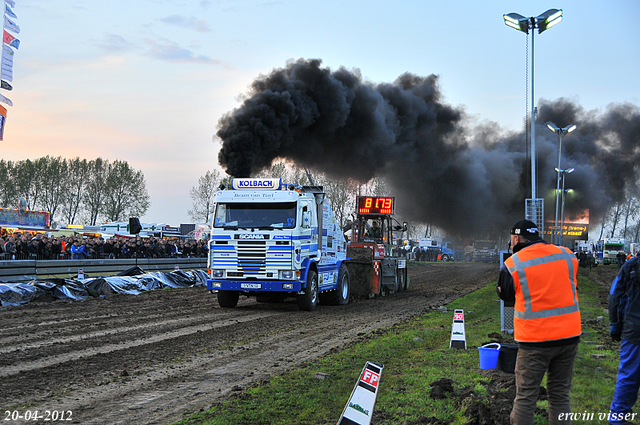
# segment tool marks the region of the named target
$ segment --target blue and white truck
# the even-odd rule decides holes
[[[319,301],[325,304],[347,304],[350,292],[349,277],[346,262],[346,241],[322,187],[285,184],[279,179],[261,178],[234,178],[228,188],[218,191],[209,244],[207,289],[216,292],[221,307],[236,307],[240,295],[257,297],[258,301],[281,301],[290,296],[296,296],[299,309],[310,311],[315,309]]]

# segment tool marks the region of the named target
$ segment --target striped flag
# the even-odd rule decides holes
[[[0,95],[0,102],[2,102],[10,106],[13,106],[13,102],[9,99],[1,94]]]
[[[15,3],[14,0],[5,0],[5,3],[12,7],[15,7]]]
[[[0,70],[0,78],[9,81],[13,81],[13,74],[12,67],[8,67],[2,66]]]
[[[5,14],[4,19],[4,28],[9,30],[17,34],[21,33],[20,32],[20,28],[15,22],[11,21]]]
[[[16,38],[9,33],[5,30],[4,29],[3,36],[3,42],[8,45],[17,49],[19,49],[20,41],[20,40]]]
[[[12,48],[5,44],[3,44],[2,55],[2,64],[8,64],[13,65],[14,52]]]
[[[4,128],[6,120],[7,112],[6,108],[5,108],[0,105],[0,141],[4,140],[3,139]]]
[[[17,19],[17,17],[15,13],[13,11],[9,5],[5,4],[5,14],[12,18]]]

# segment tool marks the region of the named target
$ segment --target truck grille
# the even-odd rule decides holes
[[[246,276],[264,274],[266,269],[266,241],[250,240],[245,241],[238,241],[237,244],[238,268]]]

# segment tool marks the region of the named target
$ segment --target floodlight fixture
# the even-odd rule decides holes
[[[563,17],[563,13],[562,9],[550,9],[535,18],[537,25],[539,34],[556,25],[562,21]]]
[[[519,14],[515,13],[511,13],[503,15],[504,23],[510,27],[528,34],[529,30],[529,19]]]

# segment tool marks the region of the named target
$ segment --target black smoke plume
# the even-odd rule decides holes
[[[359,72],[341,68],[335,71],[321,67],[321,61],[300,59],[255,80],[243,104],[220,119],[217,135],[223,142],[218,161],[232,177],[247,177],[269,166],[278,158],[290,159],[298,165],[322,172],[333,177],[351,177],[364,183],[375,176],[384,177],[390,185],[401,215],[414,222],[431,223],[459,236],[476,235],[510,227],[524,216],[524,199],[531,197],[524,133],[503,134],[493,122],[470,129],[463,109],[446,104],[439,89],[437,76],[420,77],[406,72],[391,84],[374,84],[363,80]],[[591,222],[600,219],[610,204],[624,199],[625,191],[635,188],[640,154],[640,113],[638,107],[631,105],[610,105],[604,114],[586,111],[569,101],[562,99],[552,102],[541,102],[537,119],[536,136],[538,171],[538,197],[545,197],[547,217],[555,211],[554,190],[556,186],[557,138],[544,124],[550,120],[560,127],[575,123],[579,129],[563,138],[562,168],[574,167],[576,171],[567,176],[566,186],[574,189],[575,195],[566,203],[565,216],[569,218],[588,208],[591,212]]]

